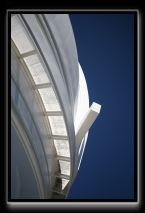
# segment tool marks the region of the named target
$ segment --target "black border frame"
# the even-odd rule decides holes
[[[133,14],[134,16],[134,130],[137,130],[137,81],[138,77],[137,76],[137,68],[138,64],[137,59],[137,36],[138,38],[137,31],[137,27],[138,29],[137,22],[137,12],[135,11],[95,11],[91,12],[91,11],[72,11],[67,14],[73,13],[74,14],[80,13],[78,14],[93,14],[97,13],[106,14],[119,14],[117,13],[124,14]],[[83,202],[107,202],[105,201],[112,202],[137,202],[137,178],[138,180],[137,173],[138,168],[137,164],[137,160],[138,154],[137,155],[138,150],[137,143],[137,138],[138,134],[137,131],[134,131],[134,163],[135,161],[134,168],[134,199],[70,199],[67,201],[72,202],[76,202],[74,201]],[[40,12],[34,11],[25,11],[19,12],[21,11],[15,12],[9,12],[8,15],[8,46],[8,69],[11,70],[11,54],[10,50],[11,46],[11,42],[10,31],[11,33],[10,24],[11,14],[19,14],[24,13],[22,14],[29,13],[33,13],[37,14],[41,12],[41,13],[46,13],[46,11],[40,11]],[[10,198],[11,190],[11,178],[10,180],[11,174],[11,168],[12,167],[8,166],[8,172],[9,176],[8,181],[8,201],[15,202],[56,202],[56,199],[44,199],[46,200],[40,199],[41,200],[35,199],[12,199]],[[11,143],[9,143],[8,148],[8,165],[11,165]],[[11,130],[11,126],[9,121],[9,138],[11,134],[10,128]],[[60,199],[59,202],[67,202],[66,200]],[[11,79],[9,78],[8,83],[9,81],[9,88],[12,88],[11,87],[10,81]],[[52,11],[54,12],[49,12],[52,13],[61,13],[57,11]],[[11,102],[9,98],[9,104],[7,105],[11,106]],[[12,91],[9,89],[9,97],[11,96],[10,92]],[[60,12],[63,13],[67,13],[65,12]],[[10,116],[11,112],[9,112]],[[10,73],[9,76],[10,77]]]

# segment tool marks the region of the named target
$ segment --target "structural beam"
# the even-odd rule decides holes
[[[66,157],[58,155],[56,157],[57,159],[65,161],[70,162],[70,158],[68,157]]]
[[[37,53],[36,50],[32,50],[32,51],[27,52],[20,55],[20,58],[24,58],[30,56],[31,56]]]
[[[70,180],[70,176],[58,173],[56,174],[55,175],[55,176],[62,179],[62,178],[65,179]]]
[[[46,111],[45,115],[48,116],[62,116],[63,115],[62,111]]]
[[[87,113],[85,115],[78,128],[76,132],[76,143],[79,145],[87,132],[94,122],[100,112],[101,108],[101,105],[97,104],[98,103],[93,102]]]
[[[68,140],[68,136],[56,135],[52,135],[51,137],[52,139],[61,140]]]
[[[45,83],[41,84],[35,84],[35,89],[41,89],[51,87],[51,83]]]

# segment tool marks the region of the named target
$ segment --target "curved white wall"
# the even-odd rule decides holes
[[[38,158],[38,163],[44,186],[44,198],[65,198],[78,171],[81,161],[88,135],[88,130],[95,118],[95,114],[91,114],[94,108],[89,109],[89,97],[86,80],[83,72],[78,60],[76,46],[71,24],[68,15],[64,14],[17,14],[12,17],[12,47],[11,60],[12,90],[11,96],[12,100],[12,106],[18,113],[14,116],[22,118],[22,125],[29,137],[36,158]],[[76,136],[84,123],[84,118],[89,119],[88,127],[86,124],[85,132],[79,137]]]

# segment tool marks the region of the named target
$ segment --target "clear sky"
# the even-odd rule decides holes
[[[134,31],[134,18],[133,14],[71,14],[70,17],[73,29],[77,47],[79,61],[81,65],[85,75],[88,87],[90,100],[90,104],[94,101],[102,105],[101,113],[100,114],[90,130],[86,147],[78,175],[70,191],[68,198],[73,199],[131,199],[134,195],[134,112]]]

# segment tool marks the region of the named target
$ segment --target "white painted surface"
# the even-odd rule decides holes
[[[93,102],[87,113],[86,113],[79,126],[76,133],[76,142],[79,144],[82,140],[85,135],[88,131],[89,129],[92,125],[96,119],[99,113],[100,113],[101,105],[97,104],[98,103]]]
[[[86,80],[82,69],[80,64],[78,64],[79,66],[79,87],[78,96],[77,105],[77,109],[74,121],[75,130],[75,134],[76,133],[79,126],[84,116],[88,110],[89,108],[89,96],[87,86]]]

